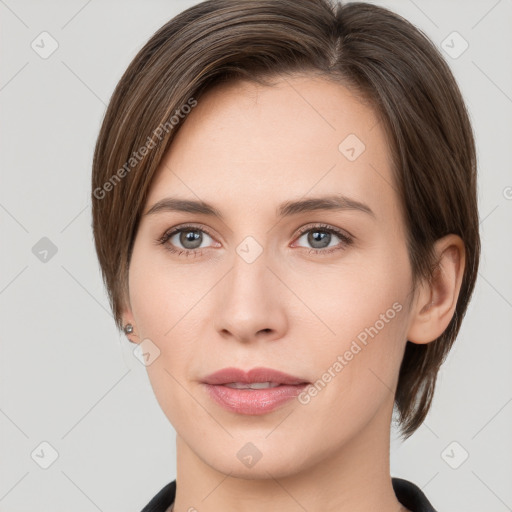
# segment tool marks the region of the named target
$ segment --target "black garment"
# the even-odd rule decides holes
[[[421,489],[411,482],[398,478],[392,478],[392,484],[397,498],[400,503],[413,512],[436,512]],[[144,508],[141,512],[165,512],[170,505],[174,502],[176,490],[176,479],[161,489]]]

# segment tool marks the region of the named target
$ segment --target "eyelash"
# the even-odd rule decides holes
[[[172,253],[177,253],[179,257],[184,254],[187,258],[192,255],[197,256],[201,255],[203,249],[176,249],[167,243],[170,238],[176,234],[183,232],[196,231],[202,231],[212,238],[213,236],[205,226],[201,225],[193,225],[185,224],[167,231],[159,238],[155,241],[159,245],[165,245],[165,248]],[[354,242],[353,238],[340,230],[331,226],[324,224],[320,224],[312,226],[308,226],[300,229],[296,238],[300,238],[305,233],[316,230],[336,235],[342,242],[331,249],[307,249],[309,254],[320,254],[324,255],[332,253],[339,250],[343,250]]]

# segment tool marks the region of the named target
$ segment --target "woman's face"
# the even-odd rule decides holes
[[[390,162],[390,145],[374,111],[341,85],[305,74],[278,80],[275,86],[265,87],[247,82],[227,83],[208,92],[188,116],[152,184],[135,241],[129,276],[131,310],[127,312],[148,355],[147,371],[157,399],[184,446],[202,462],[224,473],[254,478],[285,475],[302,470],[357,445],[385,444],[388,439],[394,392],[411,319],[411,273],[404,226]],[[232,386],[204,384],[209,375],[227,367],[249,370],[261,366],[283,372],[311,385],[255,390],[235,390]],[[201,209],[182,211],[170,199],[210,204],[221,217]],[[318,208],[317,199],[327,197],[336,208]]]

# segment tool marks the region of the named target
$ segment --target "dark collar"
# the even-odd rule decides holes
[[[436,512],[421,489],[411,482],[400,478],[392,478],[392,483],[394,491],[399,502],[413,512]],[[141,512],[165,512],[174,501],[176,492],[176,479],[161,489],[143,509]]]

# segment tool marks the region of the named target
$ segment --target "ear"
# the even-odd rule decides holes
[[[414,304],[407,339],[413,343],[420,344],[425,344],[435,340],[446,330],[454,314],[462,282],[465,265],[465,247],[461,238],[453,233],[438,240],[435,244],[435,252],[438,263],[430,282],[423,281],[420,286]]]

